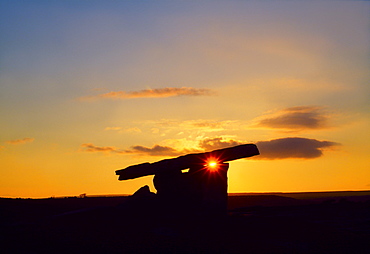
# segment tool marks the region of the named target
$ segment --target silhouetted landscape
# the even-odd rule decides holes
[[[38,199],[20,199],[0,198],[1,249],[3,253],[368,253],[370,245],[370,190],[349,192],[276,193],[228,194],[228,214],[222,221],[218,221],[196,218],[182,218],[175,215],[162,217],[157,214],[156,207],[149,202],[135,210],[127,209],[127,203],[131,201],[129,196],[87,196]]]

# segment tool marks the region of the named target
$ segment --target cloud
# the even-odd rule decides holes
[[[119,149],[115,147],[110,146],[100,147],[90,143],[86,143],[81,145],[82,149],[82,151],[87,152],[100,152],[105,153],[126,154],[146,155],[153,156],[175,156],[187,153],[187,151],[184,152],[178,151],[175,149],[167,146],[155,145],[152,148],[138,145],[137,146],[133,146],[129,149],[123,150],[125,149]]]
[[[311,159],[321,157],[323,154],[323,150],[332,148],[341,144],[329,141],[321,141],[314,139],[303,138],[297,137],[288,137],[266,141],[261,141],[255,142],[260,151],[260,155],[254,158],[257,159],[268,159],[266,160],[281,159],[295,158],[306,159]]]
[[[126,150],[126,153],[132,153],[140,155],[159,156],[175,156],[183,154],[183,152],[179,151],[176,150],[176,149],[166,146],[156,145],[151,148],[137,145],[132,147],[128,150]]]
[[[22,144],[32,142],[36,139],[32,138],[28,138],[28,137],[26,138],[15,140],[6,141],[6,143],[15,145],[18,144]]]
[[[241,121],[233,120],[228,120],[220,121],[210,120],[198,119],[200,120],[196,120],[184,121],[182,124],[183,127],[190,130],[201,130],[207,132],[213,132],[227,130],[233,130],[238,129],[241,127],[242,123]]]
[[[288,138],[283,138],[266,141],[260,141],[254,142],[260,150],[260,155],[249,158],[250,159],[266,160],[283,159],[292,159],[296,158],[301,159],[314,159],[323,156],[323,151],[332,149],[340,145],[339,143],[328,141],[323,141],[299,137],[286,137]],[[225,137],[216,137],[212,138],[207,138],[199,141],[196,148],[186,150],[182,148],[181,152],[183,153],[197,152],[197,153],[210,151],[249,143],[247,142]]]
[[[130,150],[126,150],[127,153],[134,153],[143,155],[156,156],[177,156],[186,154],[191,153],[199,153],[225,148],[243,144],[242,142],[230,139],[226,139],[223,137],[219,137],[215,138],[208,138],[198,142],[198,147],[186,148],[178,149],[172,148],[174,147],[166,146],[156,145],[151,148],[146,147],[142,146],[133,146]]]
[[[186,132],[193,131],[200,132],[198,131],[207,132],[218,132],[228,130],[228,131],[242,129],[240,128],[245,128],[242,124],[246,125],[241,121],[235,120],[229,120],[219,121],[210,119],[206,119],[188,120],[183,121],[171,119],[162,119],[158,120],[149,120],[142,123],[152,125],[157,129],[159,129],[162,131],[168,131],[175,130],[177,134],[180,131],[184,133]]]
[[[124,153],[123,151],[114,147],[110,147],[110,146],[103,147],[95,146],[94,144],[90,143],[86,143],[81,145],[83,148],[82,150],[86,152],[96,152],[113,153]]]
[[[137,91],[126,92],[124,91],[113,91],[108,93],[100,94],[95,96],[91,96],[81,97],[80,99],[84,100],[105,99],[121,99],[144,98],[159,98],[179,96],[207,96],[215,94],[212,90],[208,89],[203,89],[187,87],[175,88],[177,87],[165,87],[167,88],[148,89]]]
[[[199,142],[199,147],[203,149],[205,151],[210,151],[214,150],[219,149],[230,147],[238,145],[245,144],[245,143],[238,141],[230,139],[224,140],[224,138],[222,137],[217,137],[215,138],[208,138],[203,140]]]
[[[223,122],[210,121],[204,120],[200,120],[196,121],[188,121],[188,124],[193,126],[197,128],[203,128],[218,129],[222,129],[224,124]]]
[[[320,141],[315,139],[311,139],[298,137],[286,137],[288,138],[283,138],[266,141],[259,141],[255,142],[260,152],[260,155],[249,158],[252,159],[264,160],[287,159],[292,159],[296,158],[301,159],[313,159],[323,156],[323,151],[335,148],[341,144],[330,141]],[[90,152],[98,152],[124,154],[132,154],[150,156],[177,156],[192,153],[200,153],[239,145],[249,143],[225,137],[217,137],[213,138],[207,138],[198,142],[197,147],[187,148],[175,148],[170,146],[160,145],[155,145],[152,147],[137,145],[125,150],[112,147],[99,147],[90,143],[82,144],[83,151]]]
[[[332,148],[341,144],[329,141],[320,141],[315,139],[311,139],[298,137],[286,137],[288,138],[283,138],[266,141],[259,141],[255,142],[260,151],[260,155],[249,158],[252,159],[260,159],[264,160],[283,159],[295,158],[306,159],[311,159],[321,157],[323,154],[323,150]],[[223,137],[218,137],[214,138],[208,138],[203,140],[199,142],[199,146],[202,150],[206,151],[210,151],[239,145],[249,143],[241,141],[232,139],[227,139]]]
[[[324,114],[321,107],[313,106],[298,106],[284,109],[269,115],[263,117],[257,120],[256,127],[265,127],[275,129],[302,130],[309,129],[322,129],[327,127],[328,115]]]
[[[140,129],[136,127],[128,128],[124,129],[121,127],[107,127],[103,130],[108,131],[116,131],[120,133],[140,133],[142,132],[141,129]]]

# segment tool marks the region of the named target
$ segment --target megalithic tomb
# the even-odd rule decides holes
[[[218,161],[216,163],[221,163],[235,160],[252,156],[259,155],[259,150],[255,144],[244,144],[233,147],[215,150],[210,152],[189,154],[175,158],[169,159],[165,159],[157,162],[151,163],[144,163],[130,166],[126,168],[122,169],[116,171],[116,175],[119,175],[119,180],[123,180],[132,179],[149,175],[154,175],[160,173],[160,174],[175,170],[181,170],[204,165],[210,160]]]

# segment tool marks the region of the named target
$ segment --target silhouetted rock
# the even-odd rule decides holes
[[[143,187],[133,194],[127,205],[136,206],[140,206],[139,202],[155,204],[156,211],[165,216],[189,217],[194,219],[198,217],[202,217],[202,219],[209,218],[226,216],[227,206],[227,174],[229,165],[225,162],[260,154],[255,144],[246,144],[205,153],[194,154],[190,154],[171,159],[162,160],[154,163],[144,163],[127,167],[127,168],[115,171],[119,176],[119,180],[124,180],[154,174],[153,184],[157,190],[156,196],[151,194],[148,186]],[[215,165],[211,166],[207,165],[211,159]],[[181,172],[184,169],[190,169],[185,173]]]
[[[161,253],[202,253],[206,252],[221,253],[225,242],[224,237],[227,213],[227,173],[230,165],[225,162],[260,154],[255,144],[247,144],[229,148],[216,150],[208,153],[190,154],[172,159],[163,160],[153,163],[146,163],[130,166],[124,169],[115,171],[121,181],[148,175],[154,175],[153,181],[157,194],[151,193],[148,186],[143,186],[118,207],[119,212],[117,215],[122,226],[130,230],[131,234],[139,234],[134,239],[140,242],[145,242],[145,246],[150,246],[154,243],[150,252]],[[169,244],[175,244],[172,252]],[[188,172],[181,171],[188,168]]]
[[[151,192],[150,193],[150,189],[148,185],[146,185],[142,187],[137,190],[131,197],[132,199],[149,198],[147,197],[151,198],[155,196],[155,193]]]
[[[162,160],[154,163],[144,163],[130,166],[124,169],[117,170],[115,175],[119,175],[119,180],[123,180],[132,179],[148,175],[152,175],[164,172],[168,172],[174,170],[176,171],[191,168],[198,165],[204,165],[211,158],[217,159],[220,162],[226,162],[238,159],[259,155],[259,151],[256,145],[252,144],[245,144],[228,148],[220,149],[209,152],[203,153],[193,154],[189,154],[175,158]]]

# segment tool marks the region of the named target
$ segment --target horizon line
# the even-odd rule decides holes
[[[228,196],[236,196],[257,195],[280,194],[303,194],[326,193],[345,193],[352,192],[350,193],[370,192],[370,188],[366,190],[343,190],[335,191],[331,190],[321,191],[301,191],[283,192],[279,192],[275,191],[271,192],[228,192]],[[0,196],[0,199],[58,199],[77,198],[81,199],[86,198],[103,198],[124,197],[128,197],[134,195],[132,194],[95,194],[89,195],[85,193],[82,194],[69,196],[60,196],[38,197],[20,197]]]

